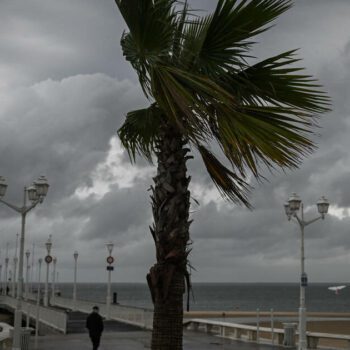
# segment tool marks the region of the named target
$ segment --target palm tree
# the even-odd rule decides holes
[[[133,162],[138,154],[151,161],[157,159],[157,174],[151,187],[151,196],[154,224],[150,229],[156,247],[156,263],[150,270],[147,279],[154,304],[154,318],[152,340],[152,350],[182,350],[183,295],[185,291],[185,281],[189,282],[188,261],[190,238],[189,232],[190,178],[187,174],[186,161],[196,155],[201,157],[210,176],[222,195],[230,201],[250,207],[248,196],[250,187],[246,177],[251,174],[256,178],[261,178],[261,168],[297,168],[302,158],[313,150],[314,145],[310,137],[313,133],[316,115],[326,112],[329,108],[329,99],[311,77],[303,74],[296,65],[297,61],[294,49],[255,63],[249,53],[255,37],[268,29],[271,22],[292,6],[291,0],[218,0],[215,11],[209,15],[201,16],[190,10],[186,1],[181,3],[175,0],[115,0],[129,30],[122,35],[121,42],[124,56],[136,71],[141,87],[151,104],[146,108],[129,112],[124,123],[118,132],[122,143],[128,152]],[[226,164],[212,152],[214,144],[219,145]]]

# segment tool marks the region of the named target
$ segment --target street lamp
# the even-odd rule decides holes
[[[5,265],[4,282],[4,286],[3,295],[7,295],[8,281],[8,268],[9,260],[8,255],[5,259]]]
[[[35,336],[35,348],[37,349],[38,336],[39,328],[39,311],[40,307],[41,289],[41,270],[42,260],[40,257],[38,260],[39,267],[38,272],[38,283],[37,294],[36,313],[36,317]]]
[[[49,185],[45,176],[40,176],[38,180],[30,187],[24,187],[23,203],[22,207],[18,207],[9,203],[2,199],[5,195],[8,186],[4,178],[0,175],[0,202],[6,205],[17,212],[21,215],[21,224],[20,247],[19,261],[18,282],[17,304],[16,306],[14,322],[14,333],[12,350],[20,350],[20,340],[22,316],[23,281],[23,266],[24,256],[25,234],[25,222],[27,213],[34,208],[35,208],[38,203],[42,203],[48,192]],[[27,199],[32,202],[27,207]]]
[[[25,254],[26,256],[26,275],[25,292],[25,300],[28,300],[28,296],[29,278],[29,269],[30,267],[29,262],[30,252],[28,249]],[[27,311],[26,320],[26,325],[27,329],[29,327],[29,323],[30,303],[27,303],[27,307],[28,307]]]
[[[52,286],[51,290],[52,294],[51,300],[52,299],[51,303],[54,304],[55,298],[55,290],[56,274],[56,268],[57,258],[55,257],[53,257],[53,267],[52,282]]]
[[[25,300],[29,299],[28,298],[28,294],[29,280],[29,270],[30,266],[29,265],[30,252],[28,249],[25,253],[26,257],[26,276],[25,293]]]
[[[45,261],[47,265],[46,276],[45,286],[44,297],[44,306],[48,307],[49,301],[48,303],[49,295],[48,287],[49,281],[49,265],[52,261],[53,260],[50,254],[52,246],[51,236],[50,234],[48,240],[45,244],[47,250],[47,254],[45,258]]]
[[[11,277],[13,277],[12,274],[12,270],[10,269],[8,273],[8,283],[10,286],[13,278]]]
[[[18,251],[18,243],[19,235],[17,232],[16,237],[16,239],[15,252],[13,260],[13,272],[12,291],[12,295],[15,299],[16,295],[16,289],[18,292],[18,285],[16,277],[18,261],[17,253]]]
[[[6,249],[5,266],[4,276],[3,291],[2,295],[7,295],[7,282],[8,266],[9,261],[8,254],[9,244],[7,241],[6,245]]]
[[[34,261],[34,253],[35,245],[33,242],[32,247],[32,253],[31,257],[32,255],[31,263],[30,278],[30,282],[29,291],[32,295],[33,291],[33,285],[34,269],[35,268]]]
[[[307,279],[307,275],[305,272],[305,264],[304,241],[304,228],[309,225],[320,219],[324,219],[326,213],[328,212],[329,202],[325,197],[321,197],[317,204],[318,211],[321,215],[309,221],[304,221],[304,211],[303,204],[300,198],[294,192],[289,199],[284,205],[285,211],[289,221],[291,218],[295,218],[300,227],[301,235],[301,269],[300,292],[299,322],[299,337],[298,350],[307,350],[306,329],[306,318],[305,295],[305,289],[308,283]],[[299,218],[298,213],[300,209],[300,216]]]
[[[108,276],[107,292],[106,305],[106,319],[109,320],[110,318],[111,294],[111,272],[112,272],[114,268],[112,265],[114,261],[114,259],[111,254],[112,254],[113,249],[114,245],[112,242],[110,242],[106,244],[106,245],[109,255],[106,260],[109,265],[107,266]]]
[[[2,273],[2,267],[3,267],[1,263],[0,265],[0,277],[1,291],[2,294],[3,288]]]
[[[78,255],[79,255],[77,251],[75,251],[73,255],[75,263],[74,266],[74,277],[73,294],[73,311],[77,310],[76,309],[77,291],[77,263]]]
[[[18,284],[16,280],[16,275],[17,269],[18,259],[19,258],[15,257],[13,259],[13,271],[12,288],[12,297],[15,298],[16,298],[16,289],[18,292]]]

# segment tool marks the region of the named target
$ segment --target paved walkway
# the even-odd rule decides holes
[[[212,336],[207,335],[199,332],[190,332],[186,331],[184,338],[184,350],[213,350],[217,349],[226,350],[270,350],[274,349],[279,350],[283,348],[276,346],[273,349],[272,346],[245,342],[241,341],[233,341]],[[101,345],[99,350],[137,350],[150,349],[150,332],[142,331],[136,332],[108,332],[103,334]],[[65,349],[76,350],[86,350],[91,348],[91,344],[87,333],[83,334],[57,335],[39,337],[38,347],[37,350],[61,350]],[[32,345],[31,349],[34,349],[34,341],[32,338]]]

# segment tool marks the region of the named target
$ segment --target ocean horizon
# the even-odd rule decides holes
[[[190,294],[190,309],[194,311],[254,311],[258,309],[262,311],[268,311],[272,309],[276,311],[296,311],[299,306],[299,293],[300,289],[298,283],[255,283],[251,282],[247,283],[216,283],[198,282],[193,284],[193,290]],[[337,312],[350,312],[350,288],[345,288],[338,293],[328,290],[328,287],[342,284],[347,285],[343,282],[337,283],[332,282],[330,283],[311,283],[306,289],[306,305],[308,311]],[[117,300],[120,304],[139,307],[152,308],[152,303],[150,294],[147,284],[140,282],[133,283],[112,283],[111,291],[117,293]],[[107,287],[106,283],[77,283],[77,298],[79,299],[100,302],[105,302]],[[59,283],[56,287],[61,293],[61,297],[71,298],[73,293],[73,283]],[[186,299],[186,293],[183,298]]]

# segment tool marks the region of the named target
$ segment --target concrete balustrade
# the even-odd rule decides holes
[[[257,326],[234,323],[225,322],[202,319],[192,319],[184,321],[184,327],[194,331],[201,331],[232,339],[243,340],[254,342],[261,341],[268,343],[272,343],[272,336],[274,339],[274,344],[284,345],[285,343],[284,335],[285,333],[283,329],[264,327],[259,327],[260,339],[257,339],[257,335],[258,331]],[[350,335],[333,334],[314,332],[306,332],[308,349],[317,349],[319,345],[320,340],[325,339],[338,340],[343,341],[343,348],[350,349]],[[260,336],[265,333],[265,338]],[[299,334],[296,331],[296,336]]]
[[[333,340],[339,340],[343,341],[346,346],[344,346],[348,349],[350,349],[350,336],[348,335],[344,335],[327,333],[311,332],[307,332],[307,347],[310,349],[317,349],[319,345],[319,341],[322,339]]]
[[[67,331],[67,315],[64,311],[53,308],[41,306],[39,308],[39,313],[40,323],[45,325],[56,330],[65,334]],[[28,314],[31,319],[36,319],[36,305],[33,303],[22,301],[22,308],[23,316],[26,316]],[[14,298],[7,296],[0,296],[0,304],[1,304],[10,308],[13,310],[16,308],[17,300]]]
[[[203,331],[207,333],[215,334],[221,336],[235,339],[251,341],[257,341],[257,335],[258,331],[257,326],[234,323],[225,322],[203,319],[192,319],[184,321],[184,326],[188,329],[196,331]],[[259,327],[259,334],[268,333],[273,336],[276,342],[281,345],[283,344],[284,329],[273,329],[266,327]]]
[[[144,308],[132,307],[128,306],[116,305],[112,304],[110,310],[110,319],[113,320],[118,321],[132,325],[141,327],[145,329],[152,329],[153,321],[153,310]],[[76,301],[75,309],[82,312],[89,313],[91,312],[93,306],[95,305],[99,306],[100,310],[100,314],[105,318],[107,314],[106,304],[89,301],[81,300]],[[56,297],[52,305],[67,309],[73,310],[73,300],[68,298]]]
[[[250,325],[218,321],[207,319],[188,319],[184,321],[184,327],[194,331],[200,331],[224,337],[254,342],[264,342],[282,345],[286,344],[285,340],[285,330],[283,329],[264,327],[258,327],[255,325]],[[67,333],[67,328],[68,314],[63,310],[73,310],[73,300],[68,298],[55,297],[52,307],[48,307],[40,306],[39,313],[40,323],[63,333]],[[113,320],[151,330],[153,325],[153,310],[151,309],[111,304],[110,317]],[[350,349],[350,336],[346,335],[311,332],[307,332],[307,343],[309,349],[317,349],[321,340],[325,339],[342,341],[344,348]],[[94,305],[99,306],[101,315],[105,317],[107,312],[105,304],[82,300],[77,300],[75,310],[86,313],[90,313]],[[30,302],[22,301],[24,318],[28,312],[31,319],[35,319],[36,315],[36,306],[34,302]],[[0,304],[12,310],[16,308],[17,299],[7,296],[0,296]],[[1,331],[2,326],[0,322],[0,350],[3,343],[9,339],[9,330],[8,325]],[[29,300],[35,300],[35,295],[29,295]],[[298,333],[296,331],[295,338],[297,339]]]
[[[12,334],[13,327],[9,325],[6,323],[0,322],[0,350],[7,349],[9,349],[12,344],[11,334]]]

